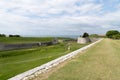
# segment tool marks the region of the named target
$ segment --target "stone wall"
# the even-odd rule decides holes
[[[94,42],[100,39],[101,38],[90,38],[91,42]]]
[[[85,37],[87,38],[78,37],[77,42],[77,43],[81,44],[85,44],[90,42],[94,42],[100,39],[98,38],[93,38]]]
[[[30,70],[18,75],[16,75],[16,76],[9,79],[7,80],[30,80],[37,76],[39,76],[41,74],[46,72],[51,68],[63,62],[64,61],[65,61],[73,57],[78,54],[84,50],[85,50],[97,43],[101,41],[102,39],[99,40],[93,43],[82,48],[72,52],[66,55],[56,59],[47,63],[43,65]]]
[[[29,43],[15,44],[0,44],[0,50],[13,50],[20,49],[29,48],[43,46],[47,46],[56,44],[58,44],[52,41],[48,41],[50,42],[41,42],[33,43]]]
[[[85,44],[92,41],[90,39],[89,37],[85,38],[79,37],[78,36],[77,43],[84,44]]]
[[[1,45],[0,50],[9,50],[18,49],[27,48],[36,47],[40,45],[37,43],[28,43],[26,44],[4,44],[0,45],[0,47]]]

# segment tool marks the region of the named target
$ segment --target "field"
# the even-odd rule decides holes
[[[50,41],[54,39],[55,38],[49,37],[41,37],[43,38],[39,37],[41,38],[33,37],[0,37],[0,43],[24,43],[37,42],[41,42]]]
[[[69,43],[65,42],[64,43],[56,44],[58,45],[46,46],[36,48],[26,49],[19,50],[5,51],[0,51],[0,80],[5,80],[16,75],[28,70],[41,65],[52,60],[57,58],[70,52],[77,49],[82,47],[86,45],[80,45],[75,42],[73,42],[69,45],[71,45],[71,49],[69,52],[67,49],[68,46],[66,45]],[[15,42],[19,42],[21,41],[17,41]],[[9,43],[11,42],[9,41],[8,41]]]
[[[104,39],[103,41],[97,44],[90,48],[86,51],[85,51],[81,54],[77,55],[74,59],[72,59],[65,64],[60,64],[65,66],[61,66],[63,67],[57,69],[56,71],[52,72],[53,73],[48,75],[47,74],[48,78],[44,80],[120,80],[120,40],[116,40]],[[60,66],[59,64],[58,68]],[[38,80],[40,80],[39,77]]]

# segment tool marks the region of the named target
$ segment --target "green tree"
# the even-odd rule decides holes
[[[89,37],[89,34],[85,32],[82,37],[85,38],[85,37]]]
[[[115,34],[117,35],[113,35],[113,39],[120,39],[120,34]]]
[[[9,35],[9,37],[22,37],[19,35]]]
[[[113,40],[113,36],[119,34],[119,31],[115,30],[111,30],[107,32],[106,35],[108,38],[112,38]]]
[[[0,34],[0,37],[6,37],[6,35],[4,34]]]

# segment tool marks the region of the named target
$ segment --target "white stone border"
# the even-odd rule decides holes
[[[40,74],[45,72],[52,67],[53,67],[59,64],[64,61],[73,57],[78,54],[84,50],[85,50],[97,43],[101,41],[103,39],[101,39],[93,43],[91,43],[91,44],[79,49],[68,54],[58,58],[49,62],[38,67],[32,69],[20,74],[16,75],[16,76],[9,79],[7,80],[28,80],[33,78],[39,75]]]

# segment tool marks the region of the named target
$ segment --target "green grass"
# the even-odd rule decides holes
[[[17,50],[9,51],[0,51],[0,80],[5,80],[16,75],[28,70],[41,65],[52,60],[57,58],[68,53],[68,52],[70,52],[86,45],[80,45],[74,42],[72,42],[71,45],[71,50],[69,51],[67,50],[67,44],[69,43],[61,43],[56,45],[36,48],[28,49]]]
[[[42,42],[51,41],[55,38],[53,37],[0,37],[0,43],[8,43],[6,44],[15,43],[25,43],[38,42]],[[65,40],[75,40],[71,38],[59,37],[56,39]]]
[[[103,41],[95,45],[87,50],[88,51],[83,52],[83,54],[80,54],[70,61],[63,67],[59,69],[55,72],[52,73],[47,80],[120,80],[120,40],[116,40],[104,39]]]
[[[23,43],[36,42],[40,42],[51,41],[55,38],[49,37],[0,37],[0,43]]]

